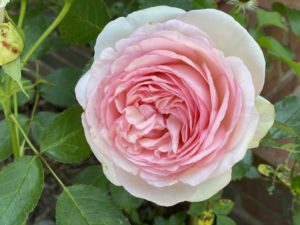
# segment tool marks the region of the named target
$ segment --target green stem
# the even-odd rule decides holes
[[[23,136],[25,140],[34,153],[39,157],[51,173],[58,182],[62,187],[65,190],[67,190],[66,186],[64,184],[61,180],[48,163],[42,156],[40,152],[32,143],[29,139],[27,135],[14,116],[15,115],[11,115],[10,117],[13,122],[15,123],[18,128],[20,132]]]
[[[67,188],[62,181],[54,171],[48,163],[43,157],[40,157],[42,161],[53,176],[61,186],[64,190],[68,190]]]
[[[29,139],[27,135],[17,120],[13,114],[12,115],[11,113],[10,118],[14,123],[17,127],[20,132],[23,136],[26,142],[27,142],[29,146],[32,150],[37,156],[40,156],[40,153],[35,147]]]
[[[28,126],[28,129],[26,134],[27,136],[29,132],[30,132],[32,124],[36,111],[40,96],[39,93],[37,93],[35,99],[34,104],[31,115]],[[20,152],[21,156],[24,155],[25,147],[24,149],[25,145],[25,140],[23,140],[23,141],[20,148]]]
[[[11,107],[11,99],[10,97],[7,97],[4,102],[3,107],[5,119],[6,119],[9,131],[9,133],[11,140],[14,157],[16,159],[20,158],[19,145],[18,133],[13,122],[10,118],[11,114],[12,116]],[[11,79],[10,77],[6,75],[5,78],[6,92],[8,95],[9,96],[11,83]]]
[[[33,120],[36,112],[37,110],[38,105],[40,97],[39,89],[37,85],[36,92],[36,94],[33,107],[32,110],[29,122],[27,131],[26,135],[28,135],[31,129]],[[20,154],[23,155],[25,150],[25,139],[24,139],[21,145],[20,150]],[[36,68],[37,81],[38,80],[40,79],[39,71],[39,67],[38,64],[39,66],[38,62]]]
[[[52,23],[46,30],[39,38],[35,43],[25,54],[22,61],[22,66],[24,66],[27,62],[31,56],[35,51],[41,44],[49,35],[59,24],[63,19],[68,12],[74,0],[66,0],[64,5],[61,11],[54,21]]]
[[[13,99],[14,115],[18,121],[18,102],[17,95],[15,92],[13,95]],[[15,132],[17,145],[18,147],[20,146],[20,142],[18,129],[16,125],[14,125]],[[22,156],[21,152],[19,151],[20,156]]]
[[[15,132],[15,129],[14,124],[11,120],[10,117],[11,113],[10,110],[4,110],[5,119],[6,119],[8,125],[9,133],[9,134],[11,138],[12,147],[15,160],[16,158],[17,160],[20,156],[19,151],[19,147],[17,143],[17,136]],[[6,107],[10,107],[10,104],[7,104]]]
[[[25,15],[27,3],[27,0],[21,0],[21,5],[19,17],[18,22],[18,27],[22,28],[20,27],[22,27]]]

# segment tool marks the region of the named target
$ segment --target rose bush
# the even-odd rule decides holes
[[[131,194],[165,206],[170,206],[182,201],[201,201],[209,198],[230,182],[232,166],[243,158],[248,148],[257,147],[260,141],[274,122],[274,110],[272,105],[259,95],[263,87],[265,74],[265,61],[261,49],[247,31],[228,15],[218,10],[209,9],[186,12],[177,8],[160,6],[138,11],[117,19],[107,24],[97,39],[93,64],[76,86],[76,96],[84,111],[82,119],[86,137],[95,155],[102,164],[105,175],[114,185],[121,185]]]

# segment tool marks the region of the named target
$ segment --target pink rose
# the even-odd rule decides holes
[[[95,155],[102,164],[105,175],[113,184],[122,186],[133,195],[165,206],[169,206],[184,201],[199,201],[206,200],[230,182],[232,166],[243,158],[248,148],[257,147],[260,140],[271,126],[274,120],[274,110],[272,105],[259,95],[263,87],[265,74],[265,61],[261,49],[247,31],[228,15],[220,11],[212,9],[198,10],[186,12],[177,8],[161,6],[138,11],[110,22],[99,35],[96,43],[94,62],[90,69],[79,81],[76,88],[77,99],[85,111],[82,115],[82,119],[86,137]]]

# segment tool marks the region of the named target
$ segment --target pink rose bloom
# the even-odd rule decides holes
[[[259,46],[243,27],[238,24],[232,17],[220,11],[212,9],[198,10],[186,12],[177,8],[160,6],[137,11],[108,23],[98,37],[95,49],[94,63],[86,74],[81,78],[76,87],[77,98],[84,110],[82,117],[85,134],[94,154],[102,164],[105,175],[113,184],[122,186],[132,195],[149,200],[159,205],[168,206],[184,201],[199,201],[206,200],[219,191],[231,181],[231,168],[243,158],[248,148],[257,147],[260,140],[272,125],[274,120],[274,108],[270,103],[259,95],[263,87],[265,75],[265,62],[263,54]]]

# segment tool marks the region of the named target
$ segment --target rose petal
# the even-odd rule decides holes
[[[120,182],[125,189],[134,196],[149,200],[159,205],[164,206],[171,206],[184,201],[202,201],[208,199],[223,188],[230,182],[231,176],[231,170],[222,174],[222,175],[210,179],[205,181],[199,185],[194,187],[181,183],[177,183],[170,186],[164,187],[159,188],[151,185],[145,182],[141,177],[133,175],[117,168],[117,177]]]
[[[223,173],[223,171],[227,171],[228,169],[232,168],[234,164],[243,159],[248,149],[249,144],[252,139],[254,136],[255,131],[257,127],[258,121],[258,114],[254,108],[251,113],[251,117],[247,120],[249,125],[245,131],[239,142],[233,149],[226,153],[221,163],[217,169],[213,174],[217,176]]]
[[[185,12],[184,10],[177,8],[165,6],[156,6],[158,7],[153,7],[137,11],[130,14],[125,18],[123,17],[118,18],[112,21],[106,25],[98,37],[96,42],[95,49],[95,59],[99,56],[102,50],[107,47],[114,47],[115,43],[119,40],[127,37],[134,31],[139,27],[147,23],[152,22],[163,22],[173,18]]]
[[[86,90],[91,74],[89,69],[83,76],[82,76],[76,85],[75,90],[76,98],[80,105],[85,109],[87,104],[87,101]]]
[[[197,191],[188,199],[187,200],[192,202],[196,202],[203,201],[208,199],[221,190],[231,181],[231,170],[228,171],[216,177],[214,177],[205,181],[196,187],[197,189]]]
[[[264,98],[260,96],[257,96],[255,101],[255,105],[257,110],[259,114],[259,121],[255,134],[248,147],[251,148],[255,148],[259,146],[259,143],[262,138],[266,135],[268,131],[272,126],[274,122],[275,118],[275,111],[274,107],[269,101]]]
[[[252,78],[255,88],[255,92],[257,96],[262,90],[264,84],[265,74],[265,61],[264,56],[261,49],[257,43],[245,29],[229,15],[218,10],[212,9],[205,9],[203,10],[195,10],[187,12],[179,16],[177,19],[195,26],[207,33],[210,38],[215,42],[217,49],[221,50],[226,56],[236,56],[242,59],[244,63],[248,68],[252,76]]]
[[[98,138],[95,140],[94,140],[89,132],[89,127],[85,118],[85,114],[83,112],[82,117],[82,121],[84,129],[86,139],[91,148],[91,149],[96,157],[101,163],[103,168],[103,171],[105,175],[114,185],[119,186],[120,186],[120,184],[116,176],[115,167],[113,164],[113,162],[111,160],[107,159],[107,157],[102,154],[100,149],[98,149],[94,142],[95,141],[99,144],[105,148],[109,149],[106,143],[100,139]]]

